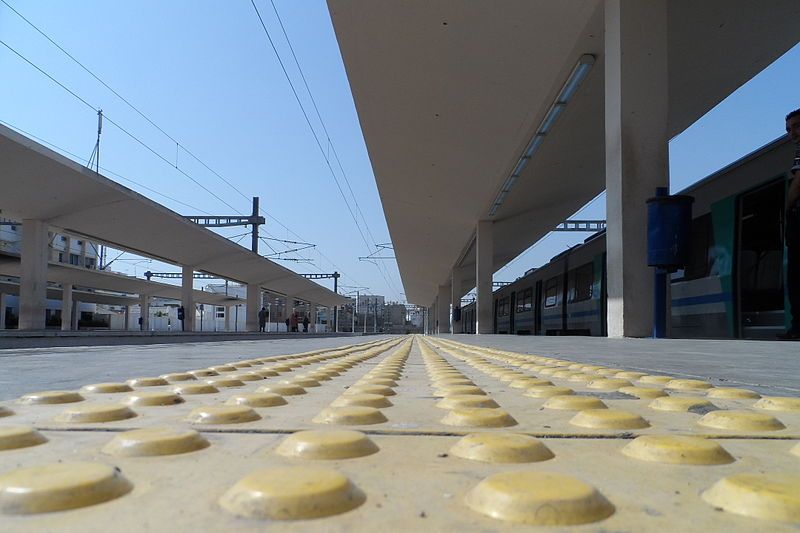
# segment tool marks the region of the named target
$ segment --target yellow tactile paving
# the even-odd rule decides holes
[[[171,531],[262,530],[266,527],[290,531],[419,530],[505,530],[525,525],[579,526],[590,530],[790,531],[798,524],[800,413],[793,398],[761,397],[743,389],[715,388],[706,382],[470,346],[450,341],[417,337],[364,343],[350,347],[236,361],[224,356],[210,369],[176,369],[159,377],[132,378],[126,383],[99,383],[77,390],[32,394],[0,406],[7,413],[0,421],[0,529],[4,531],[114,529],[136,531],[168,524]]]

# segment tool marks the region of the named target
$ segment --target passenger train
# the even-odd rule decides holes
[[[687,267],[671,275],[671,338],[771,338],[786,329],[790,320],[784,288],[786,261],[783,237],[785,197],[789,182],[788,171],[795,147],[785,135],[679,192],[694,197],[691,254]],[[530,270],[514,282],[495,291],[493,297],[493,332],[500,334],[541,335],[606,335],[606,257],[605,232],[601,231],[553,258],[544,266]],[[474,302],[462,307],[460,333],[474,333],[476,312]]]

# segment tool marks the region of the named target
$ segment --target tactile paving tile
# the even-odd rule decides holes
[[[756,531],[796,531],[800,521],[800,406],[794,398],[761,398],[746,391],[710,387],[702,383],[471,346],[435,338],[409,337],[328,350],[244,360],[224,356],[213,369],[175,369],[170,375],[131,377],[127,384],[88,384],[79,391],[34,393],[0,405],[0,531],[137,531],[310,530],[502,530],[522,525],[578,527],[593,531]]]

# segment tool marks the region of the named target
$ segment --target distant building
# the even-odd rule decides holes
[[[79,266],[93,270],[98,268],[99,246],[87,240],[51,232],[49,232],[49,261]],[[10,219],[0,218],[0,253],[20,254],[22,242],[22,225],[16,221]],[[75,301],[72,315],[80,325],[87,327],[108,327],[108,323],[104,316],[95,316],[97,305]],[[19,312],[19,302],[17,296],[9,294],[1,298],[5,317],[4,323],[0,324],[0,328],[12,329],[17,327]],[[61,323],[61,300],[46,300],[46,326],[50,328],[59,328]],[[16,283],[20,281],[16,278],[1,278]]]
[[[388,324],[394,326],[405,326],[407,321],[407,312],[405,304],[393,303],[386,304],[386,315]]]
[[[196,318],[198,331],[201,326],[203,331],[225,331],[226,313],[230,314],[228,320],[232,331],[246,331],[246,286],[235,283],[219,283],[205,285],[202,290],[217,294],[226,294],[240,299],[241,303],[228,306],[219,306],[205,305],[203,310]],[[262,306],[267,309],[269,314],[267,331],[274,331],[286,332],[285,320],[293,313],[297,313],[302,324],[303,317],[308,316],[310,320],[313,319],[313,310],[310,303],[295,299],[292,307],[287,308],[286,299],[282,296],[271,295],[265,292]],[[323,308],[317,308],[317,316],[316,331],[324,333],[327,322],[327,314]],[[309,328],[312,332],[315,328],[310,324]]]

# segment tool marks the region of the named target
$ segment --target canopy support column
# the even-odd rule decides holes
[[[439,285],[437,300],[439,304],[438,314],[439,326],[439,333],[450,333],[450,321],[451,317],[450,312],[450,302],[452,293],[451,284]]]
[[[259,285],[255,284],[248,284],[246,288],[246,332],[258,332],[259,330],[258,316],[261,306],[261,289]]]
[[[21,272],[20,280],[19,317],[19,330],[45,330],[47,277],[48,250],[49,246],[48,231],[48,225],[43,221],[32,219],[24,219],[22,225]]]
[[[78,331],[79,327],[79,323],[80,315],[78,310],[79,308],[79,301],[75,300],[74,296],[73,294],[73,299],[71,307],[71,331]]]
[[[316,333],[317,315],[317,305],[314,303],[309,303],[310,309],[310,313],[309,322],[310,320],[309,332]]]
[[[69,331],[72,329],[73,297],[73,284],[64,283],[62,286],[61,320],[61,331]]]
[[[462,294],[461,290],[462,276],[461,271],[457,268],[452,268],[451,289],[451,334],[461,333],[461,319],[459,314],[458,320],[456,320],[456,309],[460,310],[461,304],[461,298]]]
[[[195,327],[195,316],[196,314],[194,298],[194,268],[187,266],[182,266],[182,305],[184,308],[184,315],[183,330],[189,332],[194,331]]]
[[[647,265],[647,220],[646,199],[655,195],[656,187],[669,187],[668,120],[668,47],[667,38],[668,0],[605,0],[605,117],[607,229],[607,287],[608,293],[607,320],[609,337],[643,337],[651,335],[653,320],[654,274]]]
[[[476,334],[493,334],[493,298],[492,289],[493,267],[493,222],[489,220],[482,220],[477,223],[476,238],[476,330]]]

